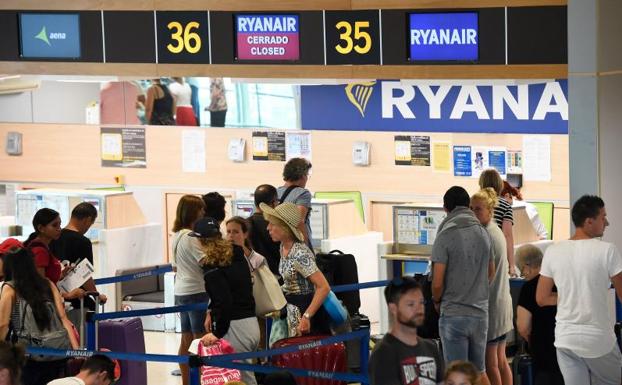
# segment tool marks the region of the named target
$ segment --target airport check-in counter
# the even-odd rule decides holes
[[[39,189],[16,191],[16,223],[24,228],[23,233],[26,237],[32,230],[32,218],[39,209],[46,207],[59,211],[63,228],[67,224],[73,208],[81,202],[88,202],[94,205],[98,211],[97,219],[91,228],[85,235],[92,241],[95,273],[93,278],[109,277],[114,276],[118,270],[136,268],[157,264],[163,262],[161,226],[159,223],[147,223],[142,211],[135,200],[132,192],[103,190]],[[107,311],[120,310],[121,304],[116,295],[115,284],[98,286],[98,290],[109,298],[106,307]]]

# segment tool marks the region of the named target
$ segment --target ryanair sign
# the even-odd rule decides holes
[[[454,81],[423,81],[419,80],[373,81],[343,85],[301,86],[302,129],[437,132],[510,133],[535,134],[568,134],[568,87],[566,79],[533,83],[500,80]]]

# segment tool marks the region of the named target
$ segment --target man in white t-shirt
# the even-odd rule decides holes
[[[95,354],[86,360],[82,366],[80,371],[77,376],[62,378],[49,382],[48,385],[110,385],[115,379],[115,362],[105,355]]]
[[[614,244],[600,240],[608,223],[603,200],[596,196],[584,195],[572,207],[572,219],[576,229],[570,240],[558,242],[547,249],[542,264],[536,295],[536,300],[539,306],[557,305],[557,311],[555,333],[555,344],[559,364],[566,385],[607,384],[620,385],[622,378],[622,356],[616,341],[614,330],[614,322],[609,315],[609,286],[613,282],[618,298],[622,298],[622,256]],[[554,284],[557,288],[557,293],[552,292]]]

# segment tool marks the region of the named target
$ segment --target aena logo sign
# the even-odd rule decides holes
[[[51,46],[50,40],[65,40],[67,35],[63,32],[53,32],[48,34],[46,30],[46,26],[43,26],[41,30],[35,37],[37,39],[41,40],[47,44],[49,46]]]
[[[373,87],[376,83],[376,81],[371,81],[369,82],[348,84],[345,88],[345,92],[350,103],[357,108],[360,113],[362,117],[365,117],[365,111],[369,100],[373,92]]]

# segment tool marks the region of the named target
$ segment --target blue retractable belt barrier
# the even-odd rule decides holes
[[[184,312],[199,310],[205,310],[209,307],[208,303],[195,303],[197,304],[182,305],[149,309],[122,311],[92,314],[91,321],[99,321],[112,319],[147,316],[151,315]]]
[[[146,354],[85,350],[74,350],[27,347],[27,353],[64,357],[89,357],[95,354],[102,354],[114,359],[134,361],[149,361],[175,363],[199,365],[205,365],[266,373],[270,373],[287,370],[296,376],[338,380],[338,381],[359,382],[363,384],[368,384],[369,380],[366,374],[337,373],[293,368],[287,368],[271,366],[251,365],[234,361],[250,358],[276,355],[293,352],[350,340],[359,338],[363,339],[361,353],[368,354],[369,330],[360,330],[355,332],[325,338],[321,340],[264,351],[258,352],[239,353],[224,355],[203,357],[155,354]],[[193,378],[198,376],[196,369]]]
[[[101,285],[134,280],[155,275],[160,275],[172,271],[172,265],[167,265],[165,266],[151,270],[129,274],[111,277],[95,279],[94,281],[95,285]]]
[[[331,290],[335,293],[343,292],[354,291],[362,289],[378,287],[383,287],[387,285],[391,280],[380,280],[382,281],[377,281],[361,283],[357,284],[351,284],[339,285],[331,287]]]
[[[89,357],[95,354],[102,354],[114,359],[133,361],[150,361],[187,364],[189,360],[189,356],[157,354],[143,354],[133,353],[115,352],[86,350],[76,350],[56,349],[32,347],[28,346],[26,350],[31,354],[65,357]]]
[[[207,365],[212,365],[213,362],[240,360],[263,357],[295,352],[312,348],[365,337],[369,334],[369,329],[362,329],[354,332],[338,335],[328,337],[324,339],[305,343],[298,345],[294,345],[263,351],[227,354],[223,355],[201,357],[201,360]]]

